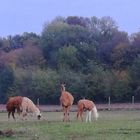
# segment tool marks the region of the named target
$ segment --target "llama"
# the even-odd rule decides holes
[[[6,104],[6,108],[8,112],[8,120],[10,117],[11,112],[14,120],[15,120],[15,115],[14,117],[15,111],[16,110],[18,111],[16,112],[20,115],[21,114],[23,120],[26,115],[27,117],[27,113],[30,111],[37,116],[38,120],[39,119],[41,118],[41,114],[40,111],[36,106],[29,98],[20,96],[13,96],[15,97],[10,97],[7,102]]]
[[[41,114],[40,111],[36,106],[29,98],[25,97],[23,97],[21,105],[22,114],[21,112],[23,118],[28,115],[26,114],[29,112],[31,112],[36,115],[39,120],[41,118]]]
[[[21,96],[16,96],[14,97],[10,97],[7,102],[6,104],[6,108],[8,112],[8,119],[10,119],[10,115],[12,112],[12,116],[15,121],[15,115],[14,117],[15,111],[16,109],[17,111],[17,112],[20,116],[21,110],[20,109],[23,97]]]
[[[73,103],[74,99],[74,97],[70,94],[72,93],[67,92],[65,89],[65,85],[63,84],[61,84],[61,90],[60,103],[63,109],[63,114],[64,112],[63,117],[63,121],[71,121],[69,119],[69,115],[70,109]]]
[[[93,102],[93,101],[85,99],[81,99],[83,100],[79,100],[78,103],[77,108],[78,106],[77,118],[78,120],[79,114],[81,119],[83,122],[83,113],[85,109],[87,111],[86,118],[86,122],[89,122],[87,121],[91,122],[91,119],[92,111],[95,119],[96,121],[98,117],[99,116],[97,110],[97,109],[94,103]]]

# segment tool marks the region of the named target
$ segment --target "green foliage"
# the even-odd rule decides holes
[[[75,100],[74,102],[76,103],[78,99],[85,97],[86,92],[85,75],[83,75],[83,74],[79,72],[78,74],[78,72],[74,72],[70,70],[65,69],[61,69],[59,72],[60,77],[60,81],[61,83],[65,83],[66,85],[66,90],[70,92],[71,92],[72,95],[74,95]]]
[[[57,63],[57,69],[68,69],[66,70],[71,69],[76,71],[79,70],[81,65],[77,58],[77,50],[76,48],[72,46],[68,46],[68,47],[61,48],[58,50],[57,61],[56,59]]]
[[[30,89],[31,87],[32,98],[39,98],[41,102],[41,103],[45,103],[47,102],[49,104],[53,103],[54,104],[58,104],[59,102],[60,91],[58,87],[59,85],[58,86],[59,79],[59,75],[54,71],[48,69],[47,71],[39,70],[38,70],[34,72],[33,72],[31,85]]]
[[[125,69],[127,68],[125,67],[132,65],[133,62],[135,57],[133,56],[135,56],[133,52],[132,47],[128,44],[124,44],[122,43],[118,45],[113,49],[112,58],[113,64],[115,69],[120,69],[118,70]]]
[[[140,59],[138,56],[137,60],[136,58],[132,66],[129,70],[130,77],[131,79],[130,78],[130,82],[132,89],[133,92],[131,93],[136,96],[136,98],[137,102],[140,98]]]
[[[140,85],[140,80],[139,82],[140,76],[140,58],[139,58],[135,59],[135,60],[130,70],[130,75],[132,79],[135,84],[136,85],[138,85],[136,86]]]
[[[114,100],[118,102],[125,101],[126,97],[128,100],[128,102],[131,98],[131,94],[129,93],[131,90],[129,86],[129,83],[127,81],[123,80],[124,81],[120,80],[117,80],[113,86],[111,95],[112,99],[113,102]]]
[[[98,102],[103,102],[107,100],[105,99],[107,99],[109,95],[110,97],[112,85],[114,81],[114,76],[110,71],[102,69],[104,68],[100,66],[94,63],[93,62],[91,69],[90,67],[90,71],[86,77],[85,82],[85,84],[87,87],[86,97],[89,98]]]
[[[33,70],[23,69],[19,68],[21,69],[17,69],[14,71],[15,77],[14,85],[12,87],[9,91],[9,95],[16,96],[14,95],[19,95],[26,96],[30,98],[34,101],[36,102],[36,100],[38,97],[41,101],[41,103],[52,102],[56,104],[57,102],[58,104],[58,100],[56,100],[56,96],[57,98],[60,94],[58,88],[58,81],[59,77],[56,72],[55,72],[51,70],[44,71],[39,69]]]
[[[42,52],[38,47],[34,46],[28,46],[21,50],[20,55],[18,55],[17,62],[16,64],[20,67],[24,68],[32,66],[40,66],[40,67],[44,65],[45,62]]]
[[[44,55],[49,64],[50,64],[56,68],[56,65],[57,53],[60,48],[66,47],[71,45],[75,47],[75,48],[79,48],[80,44],[85,42],[87,43],[89,35],[89,31],[82,27],[83,26],[75,25],[69,25],[65,23],[57,21],[45,26],[43,31],[42,34],[41,41],[42,39],[42,44]]]
[[[6,95],[8,91],[13,84],[14,80],[14,77],[13,72],[11,68],[6,66],[0,65],[0,99],[1,103],[4,103],[6,99],[7,95]]]
[[[18,95],[28,96],[35,101],[38,97],[43,104],[50,103],[59,104],[60,88],[61,81],[66,83],[66,89],[74,95],[75,103],[80,99],[84,97],[100,102],[105,102],[110,95],[113,101],[123,101],[130,100],[130,96],[135,95],[139,99],[140,88],[139,63],[140,49],[139,45],[140,41],[140,33],[134,33],[129,37],[127,33],[123,31],[119,31],[116,22],[110,17],[106,17],[98,18],[93,16],[92,18],[73,16],[67,17],[57,17],[49,23],[44,25],[41,36],[34,33],[29,33],[25,32],[21,35],[9,36],[5,38],[0,38],[0,64],[2,64],[0,68],[0,96],[5,98],[0,99],[2,103],[7,96]]]

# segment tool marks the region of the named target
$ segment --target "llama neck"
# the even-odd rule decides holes
[[[24,102],[25,100],[24,104],[25,102],[25,108],[30,110],[31,112],[36,114],[36,115],[40,114],[40,111],[32,101],[28,98],[24,97]]]
[[[65,86],[63,84],[61,87],[61,92],[65,92]]]
[[[34,112],[36,114],[34,115],[39,115],[40,113],[40,111],[37,107]]]
[[[34,103],[32,103],[31,107],[30,105],[30,110],[37,115],[40,113],[39,109],[36,107]]]

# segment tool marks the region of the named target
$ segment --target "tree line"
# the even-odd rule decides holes
[[[0,103],[5,103],[8,97],[16,95],[20,95],[30,97],[34,102],[38,97],[41,104],[58,104],[60,95],[60,83],[66,83],[66,90],[72,93],[75,99],[75,103],[82,98],[87,98],[97,102],[105,103],[110,95],[113,102],[125,102],[130,101],[133,95],[138,102],[140,99],[140,32],[134,33],[130,35],[126,32],[119,30],[116,22],[110,17],[105,17],[99,18],[94,16],[89,18],[90,17],[67,16],[69,17],[57,17],[50,22],[47,22],[43,27],[41,35],[25,32],[21,35],[17,35],[4,37],[0,37]]]

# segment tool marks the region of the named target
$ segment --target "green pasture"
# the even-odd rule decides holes
[[[6,132],[10,131],[12,134],[7,135],[3,135],[0,133],[0,139],[3,140],[140,140],[140,111],[132,110],[128,111],[124,111],[123,110],[119,111],[99,111],[99,113],[100,117],[99,117],[98,121],[93,121],[92,123],[88,123],[79,121],[76,121],[76,112],[71,112],[70,115],[71,121],[66,123],[62,122],[62,112],[43,112],[43,116],[42,120],[39,121],[29,115],[28,120],[24,121],[23,121],[18,118],[17,121],[12,120],[12,117],[8,122],[7,117],[7,113],[0,113],[0,132]]]

